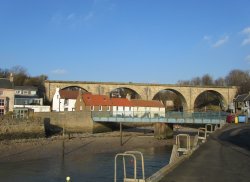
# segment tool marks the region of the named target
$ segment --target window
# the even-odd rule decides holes
[[[102,111],[102,106],[99,106],[99,111]]]
[[[94,111],[94,106],[91,106],[91,111]]]
[[[110,111],[110,106],[107,106],[107,111]]]
[[[4,99],[0,99],[0,106],[4,106]]]
[[[21,90],[16,90],[15,93],[17,94],[21,94]]]
[[[29,94],[29,93],[26,89],[25,91],[24,89],[23,94]]]
[[[65,99],[64,104],[64,105],[68,105],[69,104],[69,100],[67,99]]]
[[[4,115],[4,109],[0,109],[0,115]]]
[[[80,106],[80,111],[82,111],[82,106]]]

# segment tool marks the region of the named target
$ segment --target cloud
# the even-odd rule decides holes
[[[229,38],[229,36],[224,36],[224,37],[216,41],[212,46],[212,47],[216,48],[221,46],[228,42]]]
[[[66,18],[67,21],[71,21],[75,19],[76,16],[75,13],[70,13],[72,14],[69,14]]]
[[[250,44],[250,36],[249,38],[245,38],[242,42],[242,46],[244,46]]]
[[[247,55],[245,59],[250,65],[250,55],[249,55],[248,56]]]
[[[209,36],[205,35],[203,38],[203,40],[208,41],[212,40],[211,39],[211,36]]]
[[[57,75],[63,75],[67,73],[68,72],[64,69],[59,69],[61,68],[53,70],[52,69],[51,73]]]
[[[250,27],[246,27],[248,28],[243,29],[241,33],[244,34],[250,35]]]
[[[86,15],[84,17],[84,21],[88,21],[94,17],[94,13],[95,12],[91,11]]]
[[[241,31],[241,35],[242,33],[245,37],[242,42],[241,44],[242,46],[249,45],[250,43],[250,27],[247,27]]]

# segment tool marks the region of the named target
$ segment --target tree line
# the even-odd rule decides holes
[[[245,71],[237,69],[235,69],[231,71],[225,77],[221,77],[214,80],[212,76],[208,74],[206,74],[201,77],[195,77],[190,80],[181,80],[177,82],[177,83],[181,85],[194,86],[237,86],[238,90],[238,93],[236,94],[241,94],[248,93],[250,90],[250,71]]]
[[[48,76],[43,74],[38,76],[30,76],[25,68],[24,68],[20,66],[14,66],[13,68],[7,69],[0,68],[0,78],[9,78],[12,73],[13,77],[13,82],[15,86],[34,86],[38,88],[38,96],[44,98],[45,98],[45,92],[44,81],[48,79]]]

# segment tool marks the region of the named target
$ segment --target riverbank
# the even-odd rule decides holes
[[[74,154],[77,155],[81,154],[86,155],[95,153],[118,152],[122,152],[128,150],[132,150],[135,148],[147,148],[161,146],[172,145],[174,141],[172,139],[168,140],[158,140],[153,137],[153,134],[147,134],[132,132],[124,132],[122,140],[123,146],[120,145],[120,134],[117,130],[116,132],[103,133],[95,134],[89,134],[67,137],[63,140],[63,136],[60,136],[49,138],[32,139],[20,140],[9,140],[1,141],[0,146],[0,162],[9,162],[24,161],[48,158],[58,157],[58,155],[65,155],[65,156]],[[64,150],[62,149],[64,144]]]

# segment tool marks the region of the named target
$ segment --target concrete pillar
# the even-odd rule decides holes
[[[173,124],[159,123],[155,123],[154,126],[154,137],[158,139],[162,139],[173,138]]]

